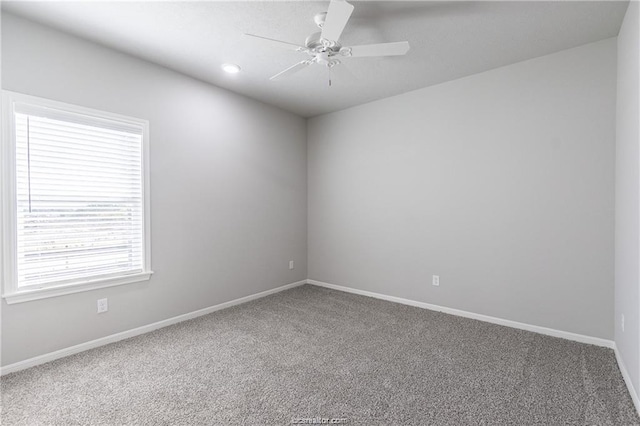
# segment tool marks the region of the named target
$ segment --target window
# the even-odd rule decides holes
[[[13,303],[149,279],[150,275],[148,201],[148,170],[146,159],[148,125],[145,121],[4,91],[3,96],[2,199],[4,295],[8,303]]]

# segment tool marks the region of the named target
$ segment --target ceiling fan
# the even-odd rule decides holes
[[[410,47],[408,41],[351,46],[342,46],[339,39],[355,7],[344,0],[331,0],[328,11],[315,15],[314,21],[321,30],[307,37],[303,46],[256,35],[249,34],[245,35],[266,45],[289,49],[307,54],[310,58],[303,60],[271,77],[270,80],[278,80],[288,77],[313,64],[325,66],[331,70],[338,65],[344,70],[341,59],[345,58],[358,57],[393,56],[406,54]]]

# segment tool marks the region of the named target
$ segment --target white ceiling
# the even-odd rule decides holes
[[[241,34],[250,33],[303,45],[306,36],[318,30],[313,21],[314,15],[327,9],[328,1],[140,2],[2,2],[3,10],[43,23],[162,65],[183,73],[307,117],[333,111],[484,71],[617,35],[627,6],[627,2],[606,1],[566,2],[506,2],[350,1],[356,8],[341,38],[343,46],[408,40],[412,48],[406,56],[375,58],[347,58],[343,62],[356,78],[352,80],[334,77],[332,87],[328,87],[328,69],[314,65],[283,81],[269,81],[269,77],[307,57],[302,53],[259,46]],[[227,61],[242,66],[241,73],[233,76],[224,73],[219,66]]]

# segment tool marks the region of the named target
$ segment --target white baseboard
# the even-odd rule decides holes
[[[81,352],[132,337],[153,331],[161,328],[208,314],[220,310],[257,299],[302,285],[306,283],[306,279],[265,291],[233,300],[209,307],[139,327],[90,341],[66,348],[7,365],[0,368],[0,375],[8,374]]]
[[[375,298],[402,304],[445,313],[538,333],[551,336],[613,349],[622,375],[636,409],[640,414],[640,400],[634,388],[625,365],[614,342],[609,340],[532,325],[470,312],[397,297],[352,288],[308,279],[281,286],[276,288],[240,298],[157,322],[118,333],[14,363],[0,368],[0,376],[22,370],[91,349],[146,333],[184,321],[199,317],[220,310],[264,297],[305,284],[309,284],[336,290]]]
[[[475,313],[407,299],[337,285],[309,279],[308,278],[307,283],[318,286],[336,290],[371,297],[402,304],[445,313],[500,325],[566,339],[608,348],[614,348],[614,342],[610,340],[553,329],[504,319]]]
[[[633,385],[625,364],[622,358],[616,345],[614,345],[614,350],[617,362],[623,378],[627,387],[637,412],[640,414],[640,400],[636,391]]]

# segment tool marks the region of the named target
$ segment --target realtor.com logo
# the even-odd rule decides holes
[[[327,424],[331,425],[340,424],[347,424],[347,418],[329,418],[315,417],[313,418],[293,418],[291,421],[292,424]]]

